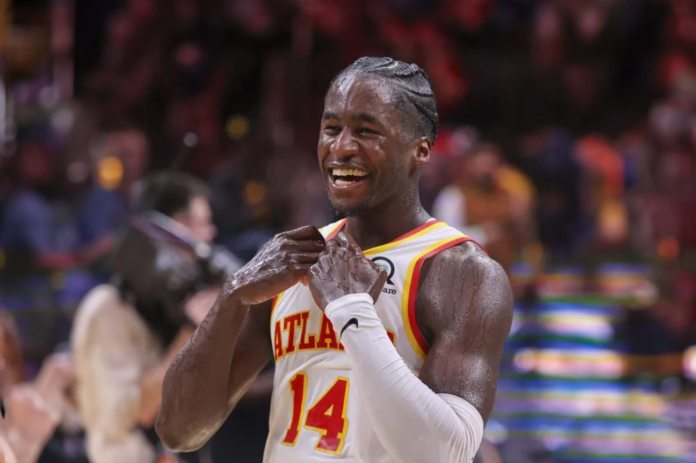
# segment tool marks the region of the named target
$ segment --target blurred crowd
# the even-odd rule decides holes
[[[510,272],[520,304],[562,294],[598,294],[608,287],[597,275],[614,262],[646,265],[640,284],[625,286],[625,295],[657,329],[640,342],[662,346],[645,352],[679,353],[696,342],[696,147],[696,2],[692,0],[111,0],[84,2],[69,0],[22,0],[0,13],[2,90],[0,102],[0,301],[22,358],[3,350],[2,390],[41,375],[43,359],[54,376],[68,367],[49,356],[67,350],[75,310],[91,288],[113,280],[113,250],[133,213],[133,197],[141,180],[154,170],[185,171],[207,183],[215,231],[207,237],[245,261],[274,233],[307,223],[321,225],[334,220],[316,164],[315,146],[324,93],[332,76],[360,55],[387,55],[423,66],[433,83],[441,122],[432,160],[423,173],[421,195],[427,210],[477,239]],[[581,267],[570,284],[553,272],[570,264]],[[669,373],[683,380],[681,363]]]

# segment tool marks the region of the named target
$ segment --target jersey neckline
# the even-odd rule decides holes
[[[363,250],[363,254],[370,255],[386,251],[426,234],[435,229],[438,229],[446,226],[445,222],[432,218],[431,218],[422,224],[403,234],[384,244],[379,245]],[[327,235],[326,239],[327,241],[332,239],[345,227],[347,220],[345,218],[340,220],[337,226]]]

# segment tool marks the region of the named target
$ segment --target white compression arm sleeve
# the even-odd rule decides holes
[[[325,312],[341,339],[353,371],[353,382],[366,402],[366,409],[377,436],[391,457],[401,462],[418,463],[444,462],[451,463],[469,462],[474,457],[483,437],[484,424],[480,413],[466,400],[450,394],[436,394],[409,369],[392,344],[375,310],[371,296],[365,293],[345,295],[327,305]]]

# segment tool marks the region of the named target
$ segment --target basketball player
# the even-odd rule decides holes
[[[425,213],[418,196],[419,169],[428,161],[438,125],[435,102],[427,76],[418,66],[386,58],[360,58],[334,79],[326,95],[318,145],[318,156],[332,206],[348,218],[321,229],[308,226],[277,235],[242,269],[233,275],[213,308],[169,369],[164,384],[162,408],[156,424],[160,436],[167,446],[182,451],[199,448],[217,429],[267,362],[276,361],[268,440],[263,461],[270,463],[347,461],[354,462],[469,462],[475,454],[494,400],[501,353],[511,320],[512,295],[505,272],[466,236]]]

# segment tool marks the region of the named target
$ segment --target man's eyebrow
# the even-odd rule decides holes
[[[376,125],[382,127],[383,125],[376,117],[368,113],[362,112],[355,115],[354,119],[355,119]],[[322,120],[340,119],[339,114],[332,112],[325,112],[322,116]]]
[[[375,125],[378,127],[384,128],[384,124],[375,116],[369,113],[360,113],[355,116],[357,120],[371,124]]]
[[[376,117],[368,113],[361,113],[357,114],[356,118],[365,122],[367,122],[382,127],[383,125]]]

